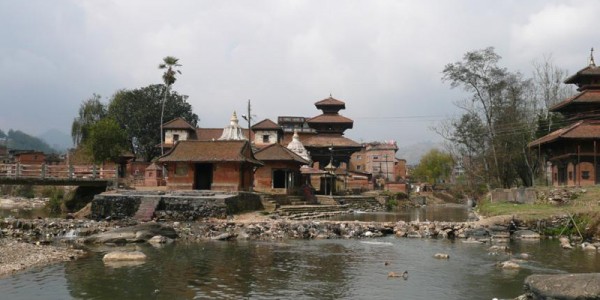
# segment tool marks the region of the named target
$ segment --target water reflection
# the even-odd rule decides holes
[[[460,222],[466,221],[468,217],[468,210],[467,206],[450,204],[451,205],[432,205],[416,208],[400,209],[390,212],[362,212],[335,216],[329,219],[342,221],[389,222],[406,221],[404,222],[417,221],[437,221]]]
[[[29,272],[0,280],[0,289],[5,299],[256,299],[474,299],[513,298],[522,293],[523,280],[530,274],[539,273],[581,272],[600,272],[600,255],[578,249],[563,251],[556,240],[528,241],[515,241],[507,243],[513,255],[527,252],[532,258],[522,264],[522,269],[507,271],[496,268],[494,263],[509,259],[510,254],[489,255],[489,244],[463,244],[461,240],[421,239],[399,239],[391,236],[377,239],[251,242],[208,242],[193,244],[174,244],[159,248],[148,246],[138,247],[149,257],[145,264],[115,268],[105,266],[101,260],[102,254],[111,249],[102,248],[89,257],[80,260]],[[389,272],[402,273],[405,269],[410,275],[407,280],[386,277]],[[432,257],[437,252],[449,253],[450,260],[439,260]]]

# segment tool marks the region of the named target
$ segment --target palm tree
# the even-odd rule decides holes
[[[163,63],[159,64],[159,69],[167,69],[163,74],[163,81],[165,85],[165,91],[164,98],[162,104],[160,123],[161,147],[161,155],[165,154],[164,153],[164,144],[163,121],[165,105],[171,85],[175,83],[176,79],[176,73],[181,74],[181,70],[174,70],[175,68],[183,66],[177,62],[179,59],[172,56],[167,56],[163,59]]]

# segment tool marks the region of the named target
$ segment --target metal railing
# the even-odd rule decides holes
[[[118,173],[117,167],[111,168],[105,168],[95,165],[60,165],[38,164],[27,164],[16,163],[12,164],[0,164],[0,178],[8,178],[19,179],[23,178],[44,180],[45,179],[58,179],[81,180],[108,180],[117,179]]]

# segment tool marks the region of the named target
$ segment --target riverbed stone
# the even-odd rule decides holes
[[[146,259],[146,255],[143,252],[139,251],[113,251],[104,255],[102,260],[105,262],[114,261],[142,261]]]
[[[521,266],[515,261],[513,260],[508,260],[510,261],[499,262],[495,265],[498,267],[504,269],[514,270],[515,269],[520,269]]]
[[[449,254],[443,253],[436,253],[435,255],[434,253],[434,258],[439,259],[448,259],[450,258]]]
[[[542,299],[575,299],[579,300],[592,299],[600,299],[600,273],[583,273],[581,274],[536,275],[529,275],[525,280],[525,290],[530,298],[535,300]]]
[[[517,238],[518,239],[540,239],[540,234],[537,233],[531,230],[518,230],[513,233],[513,237]]]
[[[83,241],[86,243],[96,244],[101,243],[113,243],[117,244],[128,243],[146,242],[151,238],[157,235],[164,236],[170,238],[177,238],[177,234],[173,228],[168,226],[150,222],[128,227],[119,228],[106,232],[95,234],[88,237]]]

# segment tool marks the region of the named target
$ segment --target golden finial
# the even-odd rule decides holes
[[[594,50],[592,46],[590,54],[590,60],[589,65],[593,67],[597,66],[595,64],[595,63],[593,55]]]

